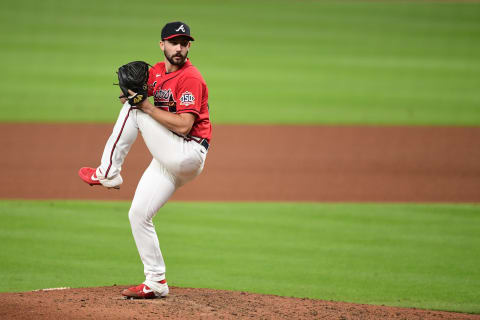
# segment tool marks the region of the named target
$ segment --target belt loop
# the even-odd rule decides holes
[[[202,145],[208,152],[209,146],[209,144],[207,140],[206,139],[202,139],[200,143],[200,145]]]

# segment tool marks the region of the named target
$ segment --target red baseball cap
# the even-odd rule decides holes
[[[190,30],[189,26],[185,23],[178,21],[174,22],[171,22],[166,24],[162,29],[161,34],[162,40],[166,40],[179,36],[184,36],[188,37],[191,41],[194,41],[194,39],[190,34]]]

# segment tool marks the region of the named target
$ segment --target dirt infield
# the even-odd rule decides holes
[[[120,297],[119,293],[124,287],[102,287],[98,288],[89,288],[18,293],[0,293],[0,319],[173,319],[177,320],[200,319],[357,319],[480,319],[480,315],[378,306],[284,297],[218,290],[182,288],[173,287],[169,296],[165,299],[143,300],[126,300]]]
[[[380,127],[216,126],[204,173],[194,181],[178,191],[172,200],[193,201],[273,201],[410,202],[480,202],[480,128],[404,127]],[[359,319],[480,319],[480,315],[474,315],[282,297],[204,289],[173,288],[169,298],[150,301],[137,301],[123,300],[119,294],[123,287],[109,287],[15,293],[0,293],[0,319],[98,319]],[[0,188],[0,199],[82,199],[131,200],[138,180],[151,159],[142,139],[138,139],[127,159],[122,172],[124,183],[119,191],[86,186],[76,175],[81,166],[97,166],[104,143],[110,132],[112,125],[51,124],[0,124],[0,141],[4,151],[0,160],[0,172],[3,178]]]
[[[406,127],[380,127],[216,126],[205,169],[197,179],[177,191],[172,200],[193,201],[325,201],[360,202],[480,202],[480,128]],[[57,199],[80,199],[131,200],[138,180],[151,159],[142,139],[138,138],[126,160],[122,173],[124,183],[119,191],[86,186],[76,175],[81,166],[97,166],[106,140],[113,125],[84,125],[0,124],[0,141],[4,151],[0,160],[0,170],[3,180],[0,186],[0,198]]]

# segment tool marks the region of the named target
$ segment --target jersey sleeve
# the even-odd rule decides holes
[[[203,88],[201,80],[192,77],[184,80],[177,88],[176,102],[177,108],[177,113],[183,113],[187,112],[192,113],[198,116],[200,113],[201,104],[202,100]]]
[[[156,74],[155,67],[151,67],[149,70],[149,76],[147,84],[148,86],[148,96],[153,96],[154,92],[154,82],[156,78],[155,75]]]

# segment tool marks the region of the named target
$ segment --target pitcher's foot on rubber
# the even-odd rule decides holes
[[[169,290],[166,280],[161,280],[163,281],[157,282],[145,281],[151,285],[149,286],[144,283],[137,286],[126,289],[122,291],[122,295],[127,298],[136,299],[151,299],[159,297],[162,298],[168,296]]]

